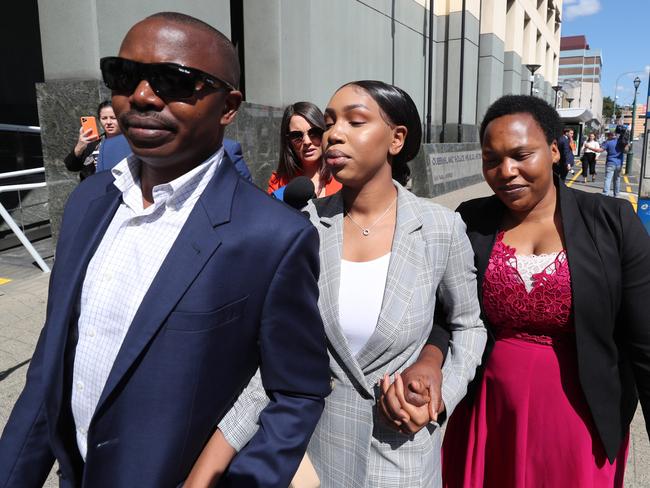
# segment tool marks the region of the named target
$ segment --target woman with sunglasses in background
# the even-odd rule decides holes
[[[403,90],[379,81],[359,81],[344,85],[333,96],[326,109],[325,160],[343,189],[330,197],[311,200],[306,209],[320,237],[319,305],[328,341],[333,391],[326,400],[324,412],[308,446],[308,453],[323,488],[370,488],[435,487],[441,484],[440,454],[441,432],[431,421],[438,419],[438,408],[409,408],[400,429],[394,429],[379,418],[377,402],[381,388],[388,388],[390,375],[400,381],[399,372],[414,362],[432,330],[434,308],[442,301],[454,345],[442,366],[450,335],[444,336],[439,348],[432,353],[438,365],[438,379],[442,368],[442,384],[431,396],[442,400],[448,413],[461,400],[480,360],[487,336],[479,315],[473,254],[460,216],[429,201],[415,196],[403,187],[409,174],[407,163],[420,151],[421,119],[411,97]],[[224,419],[195,468],[187,486],[204,487],[210,484],[193,484],[198,472],[224,471],[222,453],[243,448],[256,429],[257,416],[268,400],[257,375]]]
[[[83,127],[79,129],[79,137],[77,143],[71,152],[64,158],[64,164],[69,171],[75,172],[79,172],[80,181],[95,173],[98,161],[101,143],[106,139],[122,133],[118,124],[110,101],[105,101],[99,104],[97,111],[97,116],[100,123],[104,130],[104,134],[98,137],[93,137],[91,129],[84,131]]]
[[[281,123],[280,140],[281,153],[277,170],[271,174],[268,184],[268,193],[272,194],[285,186],[292,180],[298,176],[306,176],[313,182],[317,197],[327,196],[337,192],[341,187],[340,183],[333,179],[330,171],[324,163],[322,145],[322,138],[325,126],[322,112],[313,104],[309,102],[296,102],[285,109]],[[274,194],[280,198],[282,191]]]

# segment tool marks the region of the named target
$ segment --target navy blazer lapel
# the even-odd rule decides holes
[[[55,269],[52,278],[50,293],[55,293],[48,299],[57,302],[51,308],[48,318],[48,332],[44,349],[43,371],[51,377],[43,379],[48,389],[46,408],[48,417],[51,421],[50,428],[54,439],[58,439],[56,433],[62,405],[64,382],[64,356],[69,335],[70,322],[74,319],[74,312],[88,264],[112,219],[121,201],[121,193],[111,182],[106,186],[106,193],[96,198],[89,203],[83,216],[78,222],[76,232],[69,239],[70,245],[66,248],[60,249],[56,256]],[[65,449],[61,448],[56,450],[59,456],[68,456]]]
[[[106,193],[90,202],[84,215],[79,221],[76,233],[69,239],[70,245],[56,254],[56,296],[50,299],[56,300],[56,305],[52,307],[52,315],[47,321],[63,325],[52,329],[47,338],[48,344],[45,348],[44,363],[53,365],[63,360],[63,354],[68,334],[68,325],[72,318],[88,264],[98,246],[116,211],[121,201],[121,192],[115,187],[112,182],[107,186]],[[50,384],[53,388],[54,398],[60,398],[61,393],[59,381],[62,381],[62,368],[54,366],[50,371],[59,373],[59,377]],[[66,280],[60,284],[58,280]],[[58,400],[52,404],[59,404]]]
[[[230,160],[225,155],[220,166],[195,205],[147,292],[131,324],[116,358],[97,406],[95,416],[99,415],[106,400],[157,332],[195,278],[220,245],[223,237],[223,230],[218,227],[230,221],[232,203],[239,178]]]
[[[66,281],[75,285],[64,287],[57,297],[57,309],[64,310],[72,309],[72,301],[76,299],[81,285],[83,281],[88,264],[91,259],[110,223],[121,201],[122,192],[111,182],[107,187],[106,193],[90,202],[84,216],[80,220],[76,233],[70,240],[70,245],[66,248],[61,250],[56,256],[58,267],[66,270]]]

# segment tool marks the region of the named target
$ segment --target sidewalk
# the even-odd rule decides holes
[[[0,429],[3,429],[15,402],[24,386],[27,369],[41,329],[44,323],[49,275],[42,273],[38,268],[18,267],[12,270],[12,281],[0,286],[0,353]],[[58,479],[53,470],[44,486],[48,488],[58,487]],[[0,255],[0,277],[7,275],[8,267]],[[31,260],[25,257],[25,263]],[[51,266],[51,259],[47,263]]]
[[[13,406],[24,385],[26,371],[40,331],[44,323],[49,275],[41,273],[39,269],[31,263],[31,257],[20,247],[0,254],[0,430],[4,427]],[[629,488],[640,488],[650,486],[650,447],[640,407],[631,428],[630,449],[625,486]],[[484,182],[431,199],[436,202],[453,209],[462,201],[477,197],[491,195],[491,190]],[[36,247],[48,264],[52,264],[51,256],[52,252],[50,239],[37,242]],[[602,190],[602,174],[600,180],[583,188],[581,183],[574,183],[574,187],[594,192]],[[51,474],[45,488],[56,488],[58,481],[55,475]],[[12,280],[3,284],[3,278]]]

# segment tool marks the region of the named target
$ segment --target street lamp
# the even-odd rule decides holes
[[[640,78],[638,76],[634,79],[633,83],[635,90],[633,102],[632,119],[631,126],[630,145],[630,149],[627,155],[625,174],[628,175],[631,173],[633,158],[633,150],[632,152],[634,135],[636,112],[637,93],[641,82]]]
[[[569,105],[569,108],[571,108],[571,104],[574,100],[574,97],[566,97],[566,99]]]
[[[525,64],[524,66],[530,71],[531,75],[530,79],[531,85],[530,93],[531,97],[533,95],[534,75],[537,70],[542,66],[538,64]]]
[[[551,87],[555,92],[555,107],[557,110],[558,102],[558,92],[562,89],[562,85],[556,85]]]
[[[642,72],[645,70],[638,70],[634,71],[630,71],[622,73],[617,77],[615,86],[614,99],[614,114],[613,114],[616,120],[616,111],[617,105],[618,91],[618,87],[620,78],[626,75],[635,74],[637,74]]]

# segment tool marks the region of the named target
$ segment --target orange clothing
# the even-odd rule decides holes
[[[276,190],[282,187],[287,185],[293,178],[290,179],[280,176],[274,171],[269,179],[268,184],[267,193],[272,194]],[[325,196],[329,196],[339,191],[342,187],[341,183],[334,179],[335,178],[330,178],[330,180],[325,186]],[[299,173],[294,176],[294,178],[301,175],[303,173]]]

